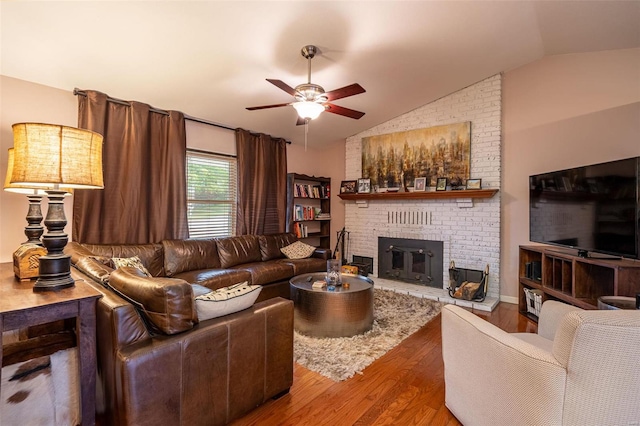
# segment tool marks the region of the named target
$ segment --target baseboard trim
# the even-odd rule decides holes
[[[514,304],[518,304],[519,302],[518,297],[508,296],[501,295],[500,297],[500,301],[502,302]]]

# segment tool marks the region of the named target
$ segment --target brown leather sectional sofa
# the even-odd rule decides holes
[[[98,302],[96,315],[98,356],[98,414],[106,425],[209,425],[226,424],[268,400],[286,393],[293,382],[293,303],[283,298],[289,296],[288,280],[294,275],[324,270],[331,251],[319,249],[310,258],[291,260],[284,257],[279,249],[297,240],[293,233],[265,236],[244,236],[205,240],[174,240],[142,245],[99,245],[70,242],[64,251],[71,255],[72,263],[103,296]],[[201,285],[214,290],[243,281],[263,286],[260,296],[254,305],[248,309],[221,317],[199,322],[195,313],[194,286]],[[132,268],[126,267],[112,270],[109,258],[138,256],[153,277],[149,277]]]

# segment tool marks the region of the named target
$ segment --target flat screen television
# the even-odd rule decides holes
[[[530,241],[577,249],[580,256],[591,256],[590,252],[627,258],[640,259],[640,156],[626,159],[533,175],[529,177],[530,199]]]

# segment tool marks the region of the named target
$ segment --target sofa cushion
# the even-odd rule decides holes
[[[222,268],[227,268],[242,264],[261,261],[261,255],[258,237],[254,235],[243,235],[241,236],[229,237],[216,240],[219,258]]]
[[[259,295],[261,290],[261,286],[255,285],[249,285],[246,281],[241,283],[226,287],[201,295],[195,296],[195,303],[199,321],[215,318],[237,312],[248,308],[253,305]]]
[[[251,284],[256,285],[262,285],[290,279],[294,274],[293,266],[289,264],[283,263],[277,260],[272,260],[274,261],[256,262],[234,266],[233,269],[244,270],[250,272],[251,276]]]
[[[310,257],[315,251],[315,247],[307,244],[300,241],[297,241],[287,246],[280,249],[288,259],[302,259]]]
[[[143,264],[154,277],[160,277],[165,276],[164,265],[163,247],[162,244],[103,244],[93,244],[81,243],[80,245],[90,251],[93,255],[102,256],[122,258],[126,258],[135,256],[139,257]]]
[[[315,272],[326,272],[327,268],[327,261],[323,259],[312,257],[308,258],[302,259],[280,259],[276,261],[287,264],[293,266],[293,275],[298,275]]]
[[[181,279],[191,284],[197,284],[208,288],[209,291],[232,285],[244,281],[251,281],[251,276],[250,272],[244,270],[228,269],[224,270],[220,269],[216,270],[212,269],[205,269],[201,270],[183,272],[174,276],[174,278]]]
[[[108,284],[111,289],[136,306],[150,328],[154,328],[166,334],[175,334],[191,329],[198,320],[193,297],[193,291],[190,284],[182,280],[167,278],[157,278],[145,276],[140,270],[130,267],[121,267],[111,273]]]
[[[147,276],[151,276],[150,272],[144,266],[138,256],[134,256],[129,258],[119,258],[115,257],[111,259],[116,269],[123,267],[129,267],[137,269]]]
[[[289,245],[298,240],[294,233],[280,233],[282,234],[262,235],[258,236],[262,260],[264,261],[282,258],[285,256],[280,249]]]
[[[188,239],[186,240],[164,240],[162,243],[164,250],[164,267],[166,276],[172,277],[182,272],[189,271],[213,268],[220,268],[216,243],[214,239]]]

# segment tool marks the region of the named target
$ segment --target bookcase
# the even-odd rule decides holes
[[[593,257],[584,258],[558,247],[546,246],[531,246],[519,246],[519,311],[537,322],[537,317],[527,312],[526,297],[524,289],[535,290],[542,294],[542,301],[550,299],[565,302],[586,309],[596,309],[598,298],[602,296],[620,296],[635,297],[635,293],[640,293],[640,261],[624,259],[609,259]]]
[[[294,173],[288,173],[287,178],[287,210],[286,231],[295,233],[302,240],[309,244],[323,248],[330,249],[331,223],[331,205],[330,201],[331,187],[331,178],[317,177]]]

